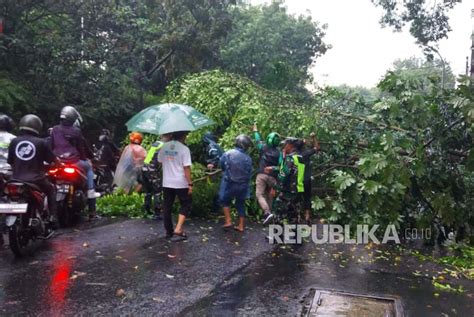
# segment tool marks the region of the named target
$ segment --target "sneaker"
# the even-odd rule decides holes
[[[97,192],[93,189],[91,189],[87,191],[87,198],[90,199],[95,199],[101,197],[101,194]]]
[[[265,213],[263,217],[263,224],[266,225],[272,218],[273,220],[274,215],[271,213]]]

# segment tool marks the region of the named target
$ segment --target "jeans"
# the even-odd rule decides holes
[[[247,198],[249,190],[249,183],[236,183],[226,180],[223,178],[221,183],[220,192],[219,190],[220,202],[223,207],[230,207],[233,199],[235,199],[235,206],[237,210],[240,217],[246,217],[245,202]]]
[[[94,174],[92,166],[89,162],[90,161],[83,160],[81,160],[75,163],[81,170],[85,171],[87,179],[87,189],[94,189]]]

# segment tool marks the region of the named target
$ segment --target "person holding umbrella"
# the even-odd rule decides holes
[[[192,164],[190,150],[185,144],[188,131],[172,132],[171,141],[165,143],[158,154],[158,161],[162,164],[163,174],[163,215],[164,225],[166,232],[166,239],[174,238],[176,241],[188,239],[183,228],[184,223],[191,210],[192,204],[192,192],[193,186],[191,172],[191,166]],[[180,207],[178,219],[176,226],[173,231],[172,208],[177,195],[180,203]]]
[[[162,164],[163,176],[163,219],[167,238],[174,238],[174,240],[182,240],[187,238],[183,228],[184,223],[191,210],[192,202],[192,191],[193,187],[191,173],[191,166],[192,162],[189,148],[185,144],[186,137],[189,132],[214,124],[212,120],[192,107],[187,105],[168,103],[148,107],[142,110],[127,121],[126,126],[131,131],[139,131],[152,134],[160,135],[171,134],[171,141],[165,143],[159,152],[158,157],[158,161]],[[172,208],[177,195],[181,206],[176,227],[173,230],[173,224],[171,216]]]

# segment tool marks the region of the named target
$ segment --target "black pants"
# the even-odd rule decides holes
[[[55,186],[47,179],[45,177],[44,179],[34,182],[33,184],[37,185],[41,190],[41,191],[47,195],[48,203],[48,208],[51,215],[57,215],[56,191],[56,190]]]
[[[178,197],[180,204],[180,208],[179,213],[187,217],[189,215],[192,205],[192,196],[188,194],[188,188],[181,189],[169,188],[164,187],[163,190],[163,217],[164,225],[167,235],[172,235],[174,231],[173,227],[172,214],[172,209],[176,196]]]
[[[145,193],[144,202],[144,208],[147,213],[151,213],[152,209],[155,215],[159,215],[161,213],[162,205],[162,198],[161,191],[162,193],[161,183],[161,179],[160,179],[150,171],[143,170],[139,181],[142,185]]]

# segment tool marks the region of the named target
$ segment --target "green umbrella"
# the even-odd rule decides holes
[[[179,104],[166,103],[166,104],[155,105],[144,109],[130,119],[126,124],[129,131],[135,131],[160,135],[180,131],[193,131],[206,126],[214,124],[212,120],[190,106]]]

